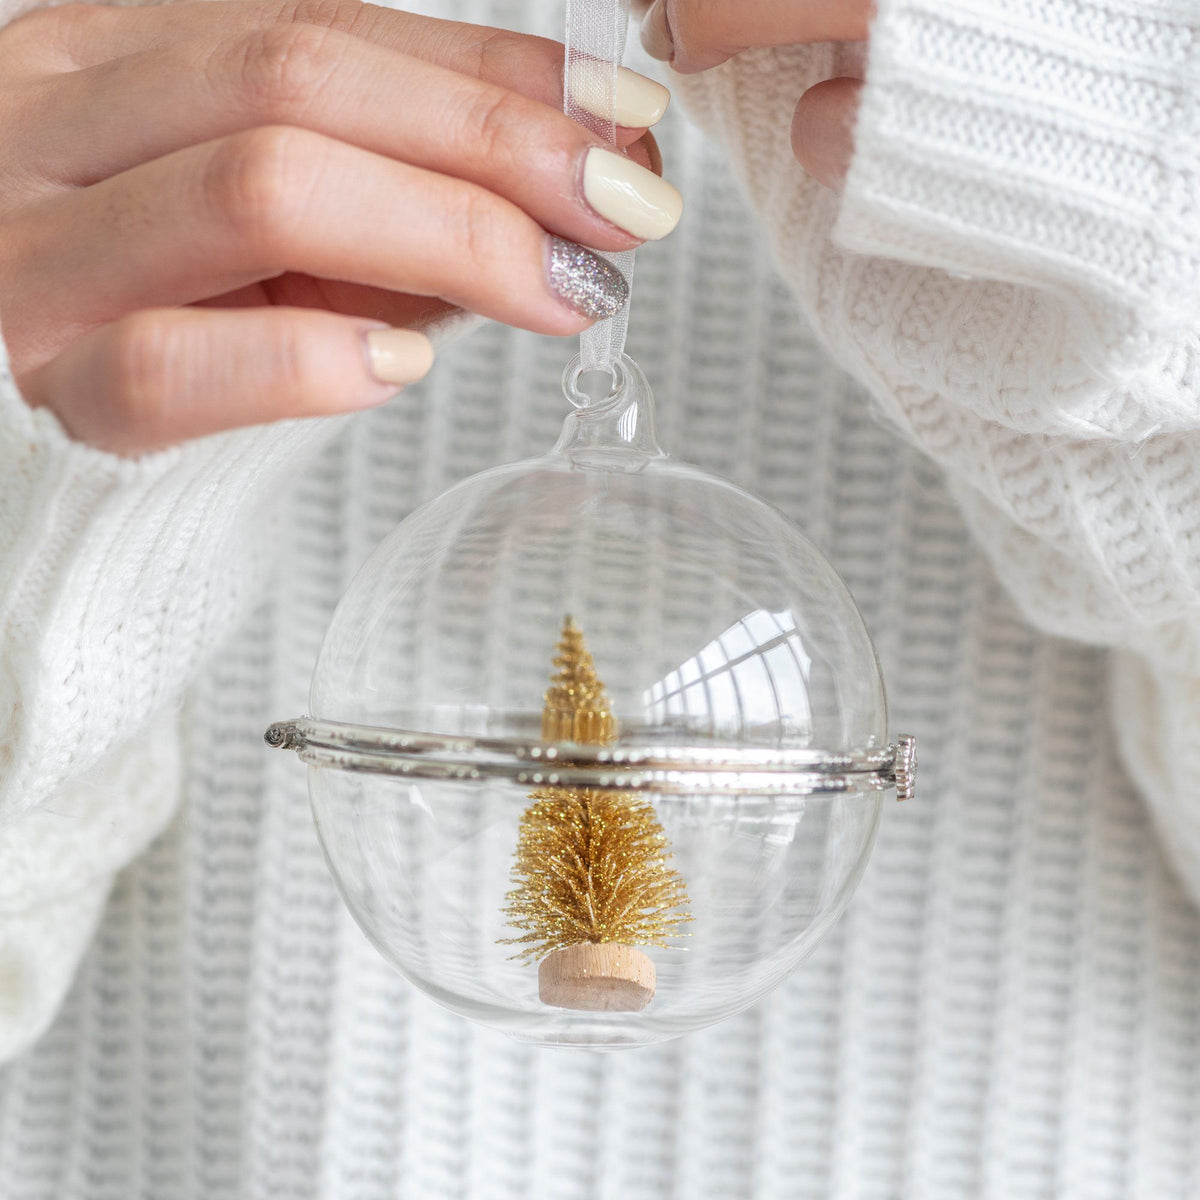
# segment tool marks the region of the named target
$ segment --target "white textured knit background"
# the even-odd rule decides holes
[[[1075,391],[1035,371],[1045,405],[1012,385],[1013,357],[1076,320],[1130,335],[1119,351],[1141,371],[1156,353],[1123,294],[1069,291],[1087,310],[961,279],[912,273],[824,249],[799,262],[798,220],[853,220],[866,184],[839,210],[780,163],[778,123],[814,60],[758,55],[687,94],[696,112],[735,143],[734,159],[768,217],[797,292],[839,354],[870,378],[889,417],[942,463],[905,446],[805,330],[718,150],[673,114],[660,139],[690,210],[676,235],[641,254],[630,348],[656,386],[661,438],[670,451],[747,485],[797,519],[846,577],[876,638],[891,692],[893,727],[919,736],[923,766],[919,799],[887,810],[876,854],[850,912],[806,967],[767,1003],[713,1031],[659,1048],[605,1057],[531,1050],[467,1025],[416,996],[361,939],[333,892],[308,818],[303,769],[260,743],[267,721],[303,711],[312,664],[329,614],[357,565],[411,507],[471,472],[546,448],[565,410],[556,383],[569,346],[492,327],[445,351],[432,377],[382,410],[348,422],[314,461],[296,453],[316,427],[246,434],[128,468],[69,447],[5,389],[0,456],[11,474],[0,513],[6,602],[25,624],[5,642],[0,674],[21,696],[5,739],[26,782],[0,804],[0,1030],[12,1051],[46,1022],[104,899],[110,869],[154,838],[120,878],[54,1025],[0,1073],[0,1195],[6,1200],[667,1200],[1034,1200],[1190,1200],[1200,1194],[1200,918],[1167,866],[1146,809],[1115,762],[1102,653],[1031,631],[970,537],[941,472],[986,535],[988,515],[967,493],[980,464],[996,461],[969,416],[982,413],[1033,466],[997,480],[1044,480],[1042,450],[1073,458],[1069,413],[1110,442],[1188,427],[1188,352],[1149,405],[1097,406],[1095,380],[1120,374],[1109,363],[1078,365]],[[1165,613],[1187,630],[1188,535],[1150,542],[1135,505],[1114,489],[1128,538],[1172,559],[1153,604],[1087,635],[1129,645]],[[1004,4],[1005,20],[1120,20],[1140,6],[1135,48],[1182,5]],[[551,6],[463,0],[458,15],[554,34]],[[1036,559],[1039,544],[1001,513],[987,545],[1000,564]],[[1045,622],[1091,622],[1112,597],[1063,587]],[[1187,862],[1185,791],[1167,786],[1153,796],[1179,861]],[[1196,712],[1177,705],[1161,724],[1186,764]],[[1154,724],[1153,690],[1132,665],[1122,703]],[[144,731],[96,768],[84,769],[110,729]],[[1147,464],[1176,452],[1132,442],[1111,460]],[[1063,543],[1062,577],[1108,559]],[[230,496],[254,477],[274,520]],[[1185,519],[1186,475],[1175,492],[1144,492]],[[1001,8],[956,4],[956,29]],[[208,642],[247,608],[251,614],[212,656]],[[172,696],[197,662],[205,664],[179,707]],[[154,568],[112,580],[105,572],[147,560]],[[61,626],[104,636],[38,640]],[[1064,353],[1114,343],[1063,337]],[[1030,585],[1021,600],[1034,615],[1045,594]],[[986,335],[1010,328],[1005,360]],[[893,14],[947,6],[892,3]]]

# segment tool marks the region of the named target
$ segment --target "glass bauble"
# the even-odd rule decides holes
[[[889,745],[884,690],[871,641],[853,599],[825,558],[783,515],[738,487],[664,456],[654,439],[650,391],[635,364],[624,358],[610,396],[591,403],[568,378],[568,395],[579,405],[550,454],[473,476],[412,514],[374,551],[336,610],[314,673],[309,718],[272,727],[267,740],[298,749],[309,766],[312,809],[328,862],[351,912],[379,951],[418,988],[456,1012],[535,1043],[606,1048],[650,1043],[708,1026],[753,1004],[795,970],[843,910],[865,867],[888,791],[911,789],[911,742]]]

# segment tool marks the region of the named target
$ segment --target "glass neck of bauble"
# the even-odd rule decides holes
[[[632,359],[622,353],[612,369],[611,381],[600,375],[601,382],[609,382],[607,393],[602,389],[598,395],[581,387],[590,380],[580,373],[578,358],[569,366],[564,376],[564,390],[575,410],[567,416],[554,452],[569,458],[575,466],[617,470],[639,470],[650,461],[666,457],[658,443],[655,432],[653,395],[644,374]]]

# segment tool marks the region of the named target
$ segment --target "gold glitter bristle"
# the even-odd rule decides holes
[[[667,840],[650,804],[625,794],[551,788],[531,795],[535,803],[524,813],[506,914],[511,925],[525,932],[503,943],[524,947],[516,957],[527,960],[582,943],[669,946],[671,938],[690,917],[686,914],[687,896],[682,877],[670,867]]]
[[[565,619],[553,666],[558,669],[545,695],[542,722],[542,736],[544,741],[572,741],[584,744],[604,745],[616,740],[617,727],[604,686],[597,677],[593,658],[586,648],[582,632],[569,614]]]
[[[666,947],[690,918],[683,877],[668,865],[671,857],[666,837],[651,804],[630,794],[552,787],[531,794],[532,803],[523,816],[506,913],[511,925],[523,933],[502,943],[524,947],[516,956],[524,961],[583,944]],[[545,696],[543,738],[602,746],[615,740],[617,729],[610,703],[578,626],[567,616],[554,662],[557,671]]]

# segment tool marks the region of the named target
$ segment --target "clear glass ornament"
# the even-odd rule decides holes
[[[710,1025],[753,1004],[797,968],[844,908],[866,865],[886,794],[912,792],[912,739],[888,745],[885,695],[872,643],[846,586],[816,548],[780,513],[736,486],[666,457],[655,441],[651,392],[633,360],[621,357],[610,394],[597,403],[579,390],[577,362],[563,380],[574,409],[550,454],[473,476],[412,514],[376,549],[336,609],[313,676],[310,717],[271,726],[268,743],[297,750],[308,764],[313,815],[330,867],[351,912],[377,949],[420,990],[462,1015],[537,1043],[604,1048],[652,1043]]]

